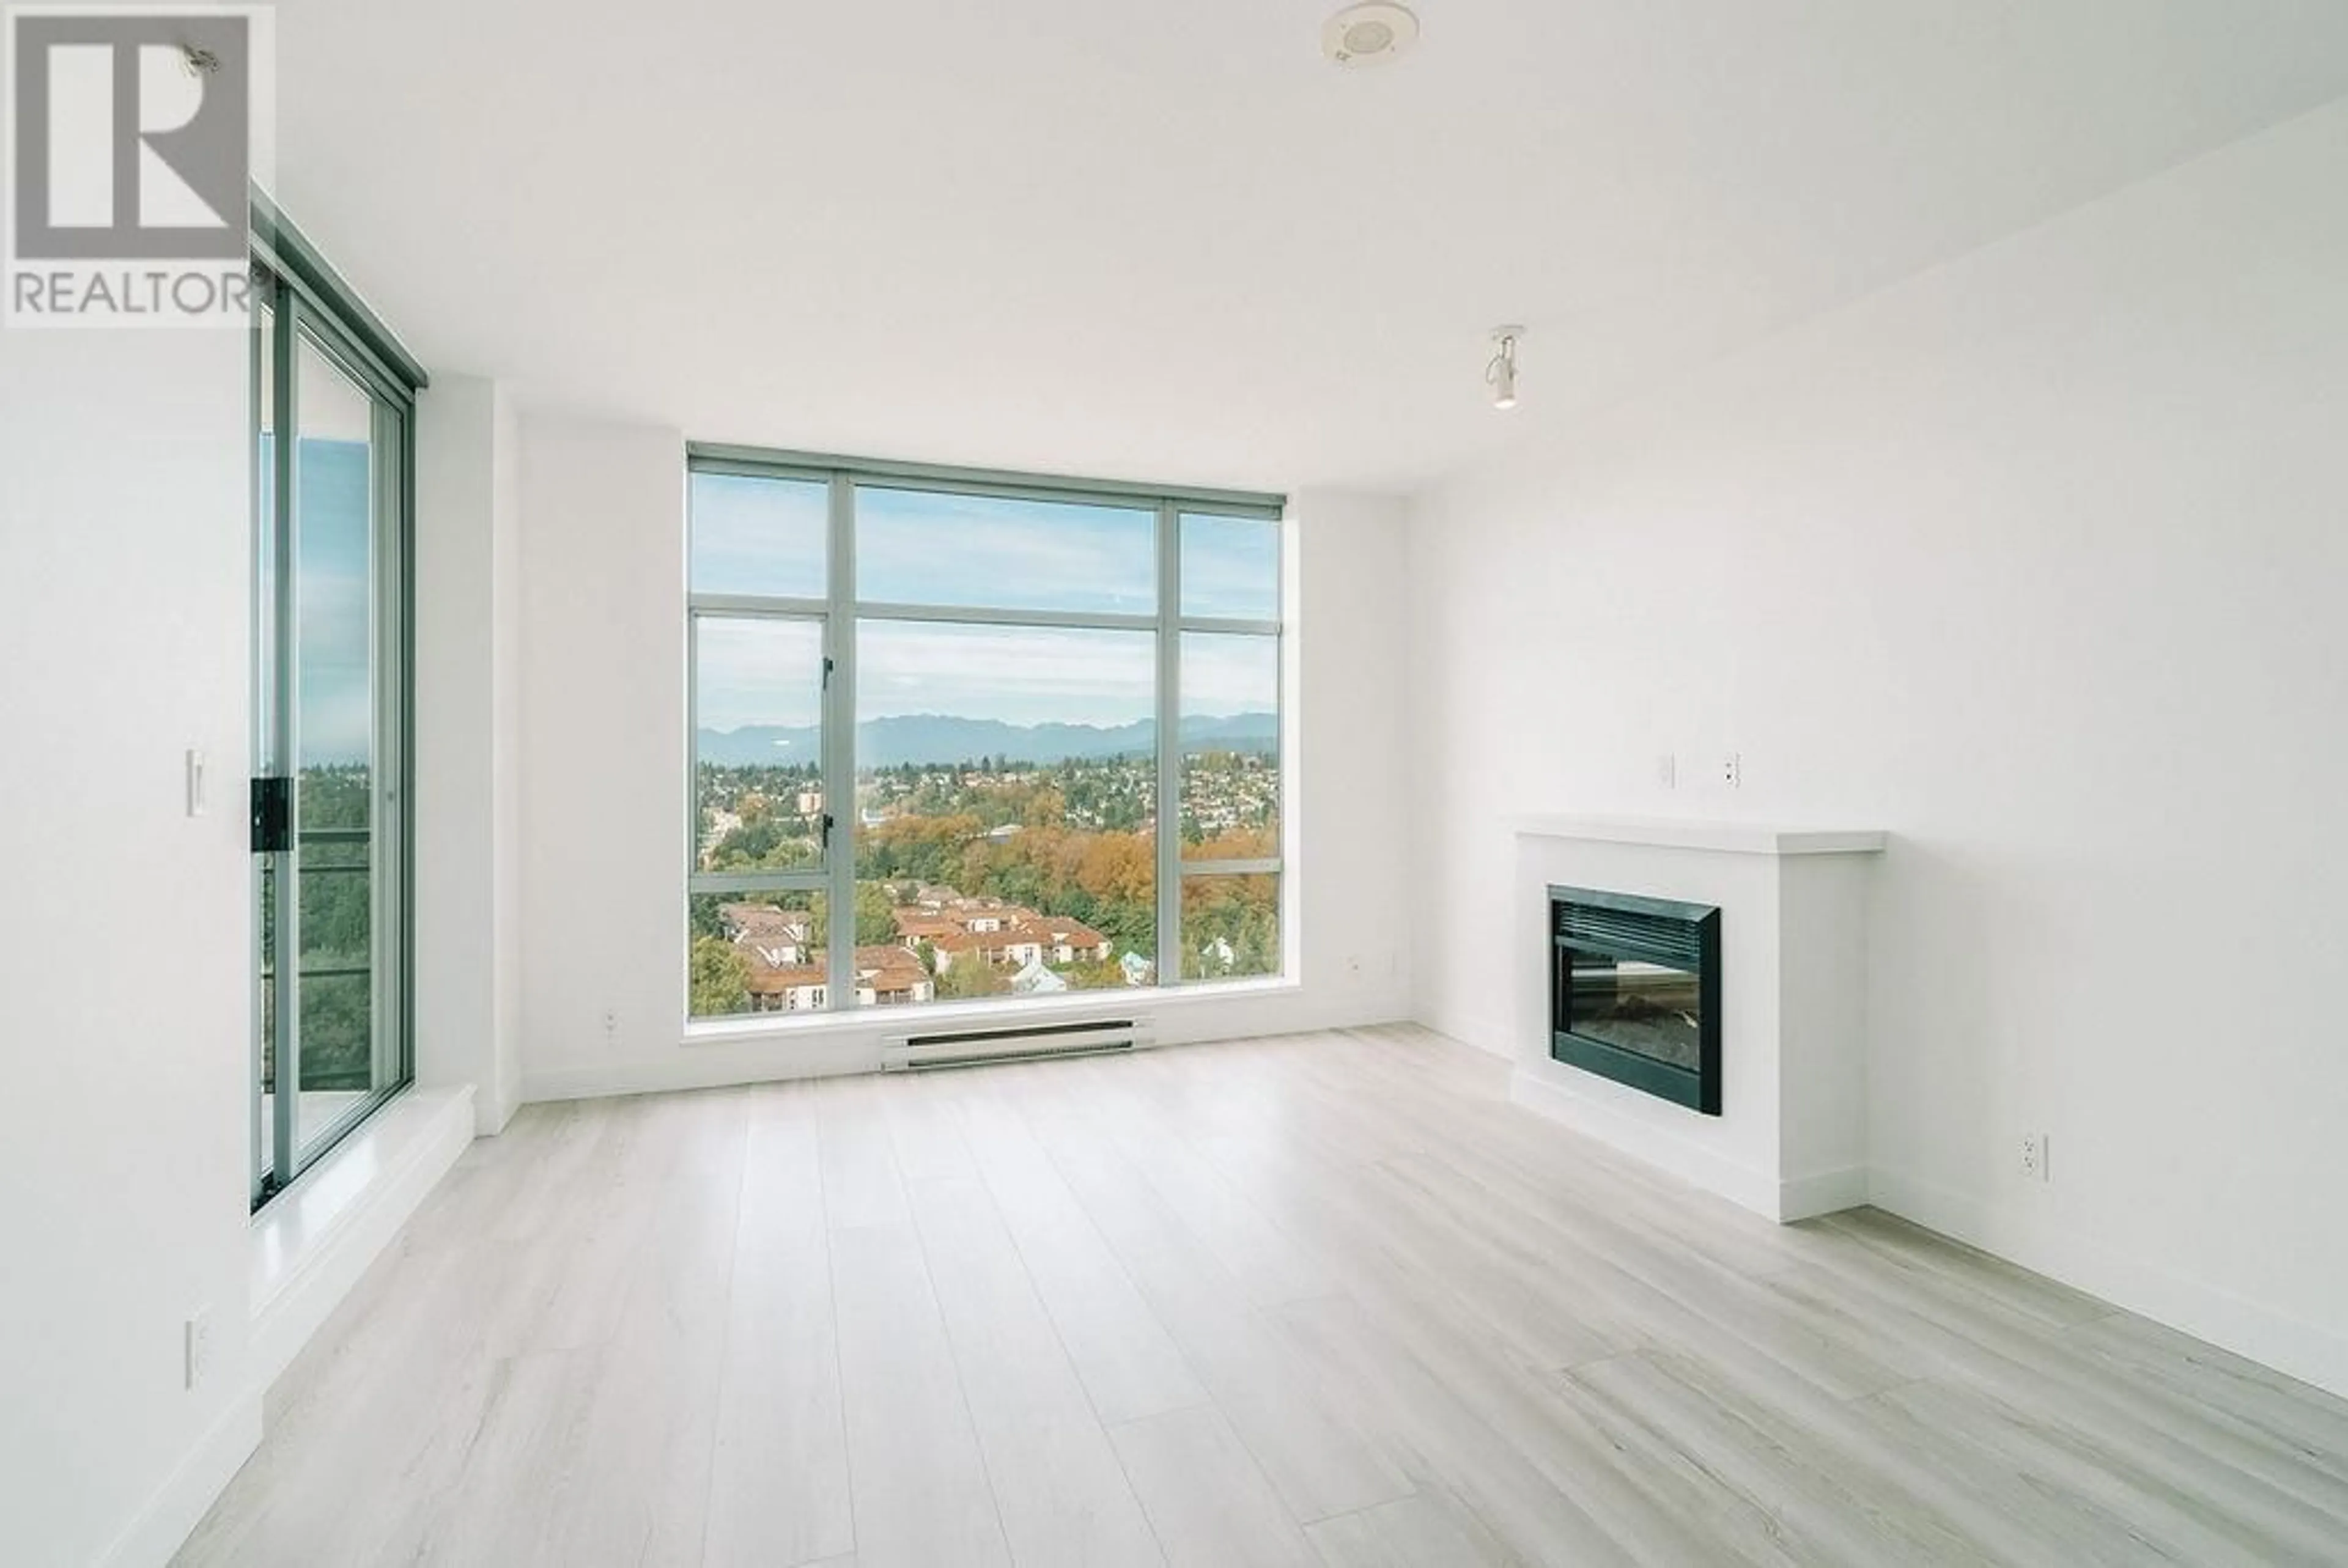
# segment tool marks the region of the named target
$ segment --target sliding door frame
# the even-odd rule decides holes
[[[413,602],[416,394],[429,383],[421,369],[300,233],[257,191],[252,196],[253,409],[268,397],[273,428],[266,507],[254,463],[254,702],[269,714],[268,747],[254,749],[256,841],[252,891],[254,992],[251,1204],[256,1209],[290,1185],[339,1140],[413,1081]],[[301,1142],[301,745],[299,703],[300,373],[305,341],[368,398],[370,461],[369,567],[371,745],[367,832],[370,1091]],[[282,845],[265,849],[259,842],[263,781],[282,781],[286,815]],[[261,891],[265,873],[275,884],[267,991],[271,1029],[263,1028]],[[271,311],[272,333],[261,339],[262,307]]]

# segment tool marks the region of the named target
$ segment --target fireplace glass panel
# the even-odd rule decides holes
[[[1565,1030],[1694,1073],[1702,1070],[1703,1008],[1701,978],[1696,972],[1656,963],[1561,948],[1557,959],[1569,972],[1560,976],[1566,1016],[1560,1021]]]
[[[1708,1115],[1721,1115],[1720,910],[1712,907],[1619,892],[1551,886],[1549,917],[1553,956],[1549,981],[1554,1060]]]

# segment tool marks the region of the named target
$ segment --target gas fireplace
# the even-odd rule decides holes
[[[1551,886],[1550,895],[1551,1054],[1554,1059],[1710,1115],[1721,1114],[1720,909],[1711,907],[1619,893]]]

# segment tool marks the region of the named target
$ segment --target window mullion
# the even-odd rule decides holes
[[[754,595],[734,595],[696,592],[688,596],[688,610],[695,614],[710,614],[746,618],[816,619],[824,616],[831,607],[829,598],[811,599]]]
[[[1180,810],[1181,759],[1179,729],[1180,561],[1179,507],[1171,499],[1159,502],[1157,513],[1158,548],[1157,773],[1156,889],[1157,898],[1157,979],[1161,988],[1179,985],[1181,978],[1180,897]]]
[[[1239,635],[1280,636],[1282,630],[1282,622],[1274,620],[1194,616],[1187,616],[1180,619],[1180,630],[1187,631]]]
[[[891,601],[857,602],[855,611],[867,619],[963,625],[1080,630],[1156,631],[1159,628],[1159,617],[1154,614],[1124,614],[1103,611],[1059,611],[1045,610],[997,610],[982,607],[919,604]]]
[[[297,1120],[301,1070],[299,989],[301,895],[291,832],[298,832],[300,810],[300,746],[297,692],[299,645],[298,518],[299,397],[295,374],[305,308],[280,275],[273,341],[273,537],[275,600],[273,766],[291,800],[287,848],[275,852],[273,1066],[273,1177],[276,1189],[290,1184],[299,1170]]]
[[[697,608],[689,606],[686,620],[687,642],[685,651],[687,680],[686,747],[685,834],[685,849],[689,893],[702,869],[702,767],[700,754],[700,637],[702,614]],[[688,925],[687,938],[688,960],[693,948],[693,935]],[[692,1001],[688,994],[687,1012],[690,1017]]]
[[[826,619],[826,651],[829,663],[824,693],[823,784],[825,811],[830,829],[824,835],[825,866],[829,873],[826,1010],[846,1011],[855,1004],[856,877],[854,828],[857,809],[855,782],[857,620],[855,616],[854,485],[847,473],[834,473],[829,479],[828,504],[828,613]]]

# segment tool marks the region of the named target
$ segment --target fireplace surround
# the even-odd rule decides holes
[[[1880,831],[1702,821],[1547,815],[1514,819],[1514,882],[1509,928],[1517,947],[1511,1098],[1626,1153],[1778,1221],[1863,1203],[1866,1195],[1866,909],[1870,871],[1888,844]],[[1560,927],[1558,903],[1590,905],[1576,889],[1715,915],[1717,993],[1703,992],[1701,948],[1616,956],[1612,976],[1599,961],[1582,961],[1583,995],[1574,994],[1574,963],[1559,953],[1597,949],[1601,934],[1622,938],[1621,910],[1586,910],[1573,932]],[[1706,1026],[1717,1028],[1716,1111],[1668,1095],[1596,1070],[1574,1056],[1583,1040],[1632,1059],[1632,1071],[1669,1079],[1693,1065],[1701,1081]],[[1626,956],[1643,1003],[1625,1010],[1605,1001],[1622,993]],[[1629,937],[1655,938],[1653,922],[1632,921]],[[1694,1007],[1675,971],[1698,976]]]

